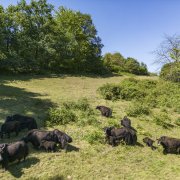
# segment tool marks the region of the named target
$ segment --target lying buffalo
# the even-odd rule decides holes
[[[54,143],[59,143],[61,146],[61,148],[67,150],[68,143],[71,143],[72,142],[72,138],[65,133],[60,131],[56,129],[52,131],[48,131],[35,129],[30,131],[29,131],[26,137],[22,138],[26,141],[24,142],[31,142],[32,144],[35,148],[39,148],[42,140],[51,141],[56,142]]]
[[[20,162],[22,158],[23,159],[25,160],[28,154],[28,148],[27,144],[23,141],[19,141],[9,144],[1,144],[0,147],[0,163],[2,164],[2,168],[3,168],[7,169],[8,167],[8,163],[10,162],[14,162],[12,161],[18,160],[18,162]]]
[[[106,141],[113,146],[115,146],[117,143],[117,141],[121,141],[122,140],[128,145],[135,145],[137,142],[137,137],[136,132],[131,129],[123,127],[123,128],[106,127],[104,129],[106,137]]]
[[[175,153],[180,154],[180,139],[168,137],[166,136],[161,136],[158,140],[157,138],[159,146],[160,144],[162,145],[164,149],[163,153],[165,154],[170,153]]]
[[[113,116],[112,115],[112,111],[109,107],[103,106],[97,106],[96,109],[100,110],[102,116],[109,117]]]
[[[9,121],[11,122],[6,122],[2,124],[1,129],[1,133],[0,131],[1,135],[1,138],[3,138],[3,134],[8,134],[8,138],[10,138],[10,133],[15,132],[16,133],[16,137],[17,136],[20,130],[20,122],[16,121]]]
[[[33,129],[37,129],[37,124],[35,119],[31,117],[27,116],[20,115],[18,114],[14,114],[16,115],[8,116],[6,117],[6,121],[4,122],[16,121],[20,122],[20,129],[25,129],[27,128],[29,130]]]

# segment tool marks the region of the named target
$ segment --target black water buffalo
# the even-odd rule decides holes
[[[46,150],[47,152],[51,151],[55,152],[57,147],[57,144],[56,143],[52,141],[42,140],[40,144],[40,148],[42,148]]]
[[[17,136],[20,130],[20,122],[16,121],[9,121],[11,122],[6,122],[2,124],[1,129],[1,138],[3,138],[3,134],[8,134],[8,138],[10,138],[10,133],[15,132],[16,133],[16,137]]]
[[[137,143],[137,139],[136,132],[131,129],[123,127],[123,128],[106,127],[104,129],[106,137],[106,141],[113,146],[115,146],[117,143],[117,141],[121,141],[122,140],[128,145],[135,145]]]
[[[5,122],[15,121],[19,121],[20,123],[20,127],[21,129],[25,129],[27,128],[29,130],[33,129],[37,129],[37,124],[35,119],[31,117],[27,116],[20,115],[18,114],[14,114],[16,115],[8,116],[7,115]]]
[[[103,106],[98,106],[95,108],[101,111],[101,115],[107,117],[111,117],[112,115],[112,111],[109,107]]]
[[[123,116],[125,117],[121,120],[120,121],[120,125],[122,125],[124,127],[129,128],[135,131],[136,131],[131,125],[131,121],[128,117],[127,119],[127,116]]]
[[[153,143],[156,142],[148,137],[144,137],[146,138],[143,138],[143,142],[149,147],[151,147],[152,150],[155,150],[156,148],[157,147],[153,146]]]
[[[59,143],[61,146],[61,148],[67,150],[68,143],[71,143],[72,142],[72,138],[65,133],[60,131],[56,129],[52,131],[48,131],[42,130],[34,129],[30,131],[29,131],[26,137],[25,137],[22,139],[26,141],[24,142],[31,142],[35,148],[39,148],[40,145],[42,140],[52,141],[56,143]]]
[[[157,138],[159,146],[160,144],[162,145],[164,149],[163,152],[164,154],[171,153],[175,153],[180,154],[180,139],[168,137],[166,136],[161,136],[158,140]]]
[[[18,162],[20,162],[22,158],[23,159],[25,160],[28,154],[28,148],[27,144],[23,141],[19,141],[9,144],[1,144],[0,147],[0,163],[2,164],[2,168],[3,168],[7,169],[8,167],[8,163],[10,162],[14,162],[12,161],[18,160]]]

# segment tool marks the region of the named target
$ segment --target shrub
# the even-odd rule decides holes
[[[136,102],[138,101],[135,102],[129,107],[128,108],[126,111],[127,115],[130,116],[135,117],[143,115],[149,115],[151,111],[150,110],[148,106],[140,102]]]
[[[61,109],[57,108],[50,108],[49,112],[48,113],[48,118],[47,123],[49,126],[58,125],[63,125],[71,122],[75,122],[77,119],[77,117],[75,113],[68,109],[62,108]]]
[[[115,100],[120,99],[120,95],[121,89],[119,85],[107,83],[107,84],[104,85],[98,89],[98,91],[103,98],[107,100]]]

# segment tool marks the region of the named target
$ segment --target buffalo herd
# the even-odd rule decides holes
[[[27,134],[18,141],[11,143],[6,143],[0,144],[0,162],[5,170],[8,168],[8,163],[17,160],[19,163],[22,159],[25,160],[29,153],[28,143],[31,143],[35,149],[42,149],[48,152],[56,152],[58,146],[63,149],[67,152],[68,144],[72,142],[72,138],[67,134],[57,129],[51,130],[52,131],[38,129],[36,120],[34,118],[17,114],[11,116],[7,116],[5,122],[1,125],[1,129],[0,133],[1,139],[8,134],[8,138],[10,138],[10,134],[15,133],[18,137],[19,132],[24,129],[28,129]],[[126,116],[120,121],[119,125],[122,127],[117,128],[113,126],[108,127],[104,127],[103,130],[105,134],[105,142],[114,147],[123,142],[127,145],[131,145],[133,146],[138,144],[137,139],[137,133],[136,129],[132,127],[130,119]],[[168,137],[167,136],[163,136],[157,139],[159,145],[162,145],[164,154],[173,153],[180,154],[180,139]],[[102,116],[108,117],[112,117],[112,111],[109,107],[103,106],[99,106],[95,107],[100,111]],[[148,137],[144,137],[143,140],[144,143],[153,150],[157,148],[152,143],[156,142]]]

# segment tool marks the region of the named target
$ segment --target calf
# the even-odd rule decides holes
[[[105,106],[98,106],[95,108],[101,111],[101,115],[107,117],[111,117],[112,115],[112,110],[109,108]]]
[[[163,152],[164,154],[171,153],[175,153],[180,154],[180,139],[168,137],[166,136],[161,136],[158,140],[157,138],[159,146],[160,144],[162,145],[164,149]]]
[[[20,122],[20,127],[21,129],[25,129],[27,128],[29,130],[33,129],[37,129],[37,124],[35,119],[31,117],[19,115],[20,114],[14,114],[16,115],[8,116],[7,115],[5,122],[16,121]]]
[[[17,136],[20,130],[20,123],[17,121],[11,121],[13,122],[9,121],[11,122],[6,122],[2,124],[1,129],[1,138],[3,138],[3,134],[8,134],[8,138],[10,138],[10,134],[11,132],[15,132],[16,133],[16,137]]]
[[[11,144],[1,144],[0,147],[0,161],[2,165],[3,168],[5,168],[5,171],[8,167],[8,163],[10,162],[14,162],[12,161],[18,160],[18,162],[20,162],[22,158],[23,159],[25,160],[28,154],[28,148],[27,144],[23,141],[19,141],[15,142]]]
[[[155,141],[147,137],[145,137],[144,139],[143,137],[143,141],[149,148],[150,146],[152,150],[155,150],[156,148],[157,147],[153,146],[153,144]]]
[[[42,148],[46,150],[47,152],[51,151],[55,152],[57,147],[56,143],[52,141],[50,141],[42,140],[40,144],[40,148]]]

